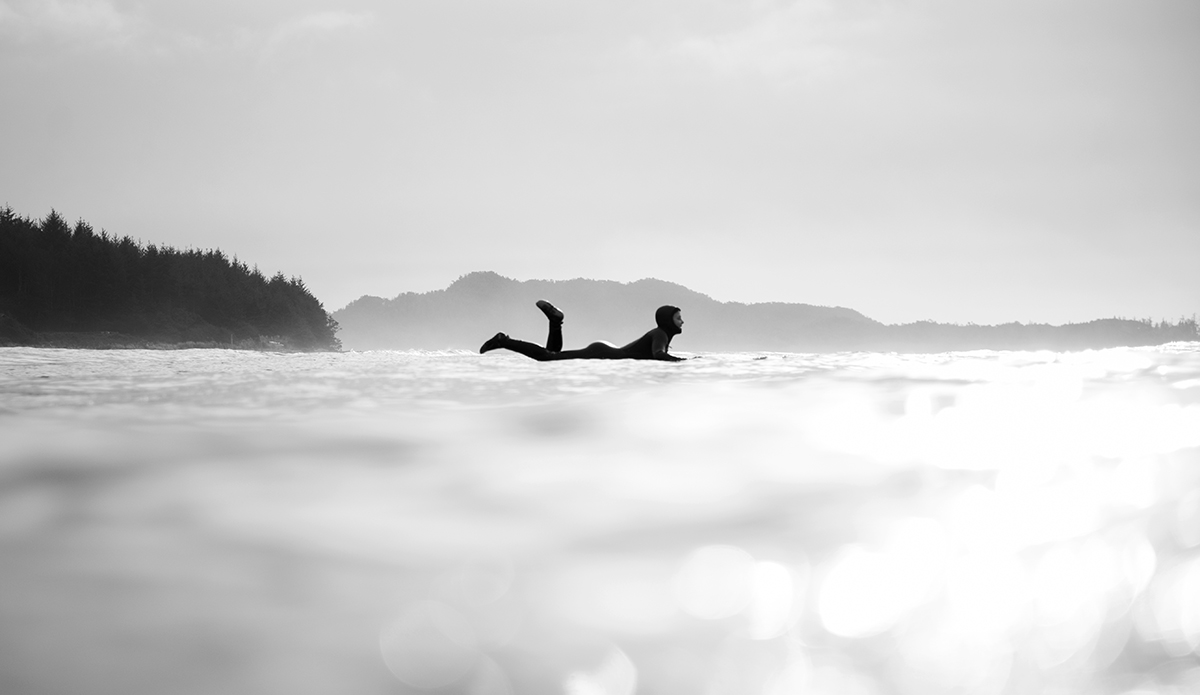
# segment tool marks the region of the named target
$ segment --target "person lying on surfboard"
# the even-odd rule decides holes
[[[564,318],[564,313],[545,300],[540,300],[535,304],[546,316],[549,322],[549,333],[545,346],[514,339],[501,331],[481,345],[480,354],[503,348],[526,356],[539,361],[551,361],[577,359],[636,359],[674,361],[685,360],[668,353],[671,339],[682,332],[683,321],[680,308],[667,305],[658,308],[655,313],[656,326],[637,339],[621,348],[606,342],[594,342],[582,349],[563,351],[562,325]]]

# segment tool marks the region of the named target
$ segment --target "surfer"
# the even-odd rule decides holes
[[[607,342],[595,342],[582,349],[563,351],[562,325],[565,314],[545,300],[540,300],[535,304],[548,317],[549,331],[545,347],[524,341],[513,339],[501,331],[482,345],[479,352],[484,353],[501,348],[507,349],[539,361],[551,361],[575,359],[637,359],[673,361],[682,361],[686,359],[670,355],[668,351],[672,337],[682,332],[683,321],[680,308],[668,305],[658,308],[655,314],[656,327],[650,330],[636,340],[620,348]]]

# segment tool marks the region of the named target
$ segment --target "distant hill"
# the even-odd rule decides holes
[[[1100,349],[1112,347],[1158,345],[1170,342],[1200,340],[1195,317],[1188,319],[1181,318],[1177,325],[1162,321],[1156,324],[1150,320],[1137,320],[1114,318],[1100,319],[1078,324],[1053,325],[1011,323],[991,326],[943,324],[928,321],[888,326],[879,343],[882,349],[900,352],[933,352],[983,349],[1004,350],[1069,350]]]
[[[685,333],[674,340],[675,349],[718,351],[765,350],[836,350],[860,343],[881,325],[853,310],[797,304],[753,304],[723,303],[677,284],[649,278],[629,283],[581,279],[562,281],[532,280],[520,282],[491,272],[475,272],[462,277],[445,289],[420,294],[407,292],[389,300],[365,295],[332,315],[341,328],[339,337],[348,349],[409,349],[476,348],[499,330],[522,339],[540,342],[546,337],[546,319],[533,304],[544,297],[566,312],[564,331],[566,346],[580,347],[598,339],[620,344],[632,340],[654,326],[654,310],[667,303],[684,308]]]
[[[749,351],[823,352],[853,350],[924,352],[977,349],[1084,349],[1199,339],[1195,320],[1181,320],[1178,325],[1121,319],[1107,319],[1063,326],[1013,323],[999,326],[965,326],[924,322],[887,326],[851,309],[802,304],[721,302],[675,283],[650,278],[629,283],[581,279],[558,281],[509,279],[492,272],[477,272],[461,277],[445,289],[422,293],[404,293],[390,300],[366,295],[332,314],[341,328],[339,336],[348,349],[475,349],[498,330],[535,343],[544,341],[547,323],[533,302],[547,298],[567,314],[564,330],[566,347],[579,347],[598,339],[623,344],[652,327],[654,310],[665,303],[682,307],[685,321],[684,333],[673,341],[673,350],[686,352]]]

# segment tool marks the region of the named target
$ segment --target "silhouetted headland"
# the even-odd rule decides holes
[[[80,221],[72,227],[55,211],[39,222],[20,216],[7,207],[0,209],[0,345],[91,348],[143,347],[227,347],[280,350],[338,350],[341,346],[336,334],[338,326],[299,279],[278,273],[270,278],[217,250],[181,250],[138,243],[127,237],[117,238]]]
[[[332,314],[341,327],[341,338],[348,349],[475,349],[481,336],[503,329],[514,335],[539,336],[545,332],[544,318],[533,303],[545,297],[566,312],[566,345],[582,345],[595,340],[613,340],[639,331],[662,303],[682,307],[688,318],[688,330],[675,347],[681,351],[749,351],[816,352],[849,351],[936,352],[982,349],[1013,350],[1076,350],[1200,340],[1195,318],[1181,319],[1177,324],[1113,318],[1060,326],[1014,323],[990,326],[944,324],[928,321],[888,326],[849,308],[790,303],[755,303],[721,302],[677,284],[654,279],[625,283],[590,279],[516,281],[491,272],[474,272],[459,278],[446,289],[422,293],[403,293],[392,299],[364,296]]]

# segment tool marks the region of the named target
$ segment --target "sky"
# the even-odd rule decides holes
[[[439,290],[472,270],[490,270],[515,279],[664,279],[724,301],[779,301],[850,307],[882,322],[1073,322],[1114,316],[1173,320],[1200,312],[1200,6],[1192,0],[370,0],[0,0],[0,202],[31,218],[56,211],[121,236],[179,248],[218,248],[264,271],[300,277],[330,312],[359,297]]]

